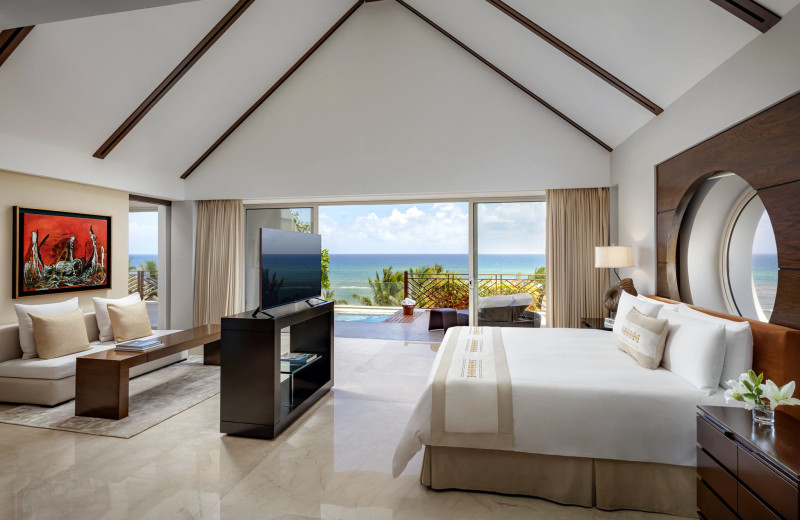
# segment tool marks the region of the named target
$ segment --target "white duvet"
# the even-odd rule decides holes
[[[583,329],[542,329],[502,328],[502,332],[512,384],[514,425],[514,451],[543,454],[661,463],[688,466],[695,466],[696,406],[700,404],[725,405],[721,389],[709,397],[681,377],[661,368],[653,371],[640,367],[633,358],[617,349],[615,334],[606,331]],[[416,405],[394,454],[393,473],[396,478],[416,453],[430,441],[431,403],[431,383],[443,349],[440,349],[423,393]],[[443,342],[456,330],[450,328]]]

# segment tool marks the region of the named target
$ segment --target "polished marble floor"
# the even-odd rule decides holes
[[[336,383],[333,391],[275,441],[228,437],[218,432],[219,400],[216,396],[128,440],[0,424],[0,519],[215,519],[236,520],[259,519],[535,519],[655,519],[668,517],[634,512],[606,512],[586,508],[561,506],[538,499],[453,491],[439,492],[426,489],[417,482],[422,459],[419,455],[399,479],[391,478],[391,460],[395,445],[425,381],[438,344],[336,338]]]

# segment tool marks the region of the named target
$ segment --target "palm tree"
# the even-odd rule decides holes
[[[444,267],[440,264],[437,263],[433,265],[426,265],[420,266],[416,268],[409,268],[409,274],[419,275],[434,274],[443,274],[447,273]]]
[[[157,262],[154,260],[147,260],[143,263],[140,263],[138,267],[138,271],[145,271],[152,277],[156,276],[158,272]],[[130,259],[129,262],[130,264]]]
[[[372,292],[372,298],[355,294],[351,296],[359,301],[362,305],[369,306],[399,306],[403,298],[403,278],[404,276],[402,272],[394,272],[392,266],[382,269],[382,276],[377,271],[374,281],[371,277],[367,280]]]

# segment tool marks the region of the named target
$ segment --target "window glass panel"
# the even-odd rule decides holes
[[[312,209],[307,207],[300,208],[255,208],[246,210],[245,235],[245,299],[246,309],[256,309],[259,304],[259,281],[260,277],[259,266],[259,228],[268,228],[311,233],[312,229]]]

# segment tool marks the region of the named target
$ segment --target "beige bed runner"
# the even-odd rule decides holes
[[[433,380],[432,391],[431,430],[431,445],[442,446],[502,450],[514,450],[512,392],[507,360],[500,327],[458,327],[452,329]]]

